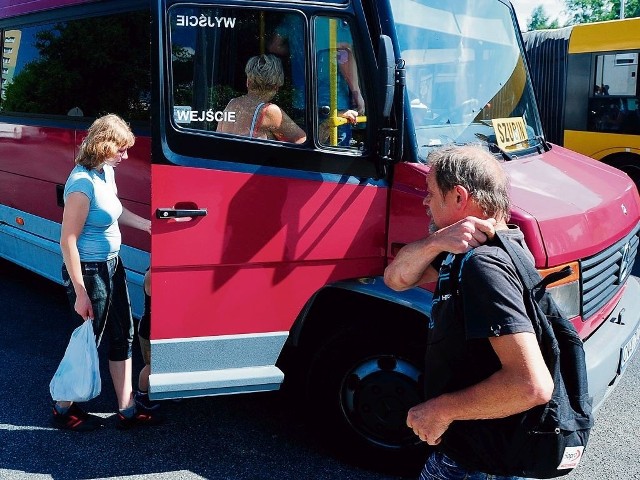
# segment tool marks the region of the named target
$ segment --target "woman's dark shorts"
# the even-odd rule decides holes
[[[126,273],[119,256],[104,262],[81,262],[82,273],[86,289],[90,299],[94,314],[93,325],[97,346],[100,342],[106,327],[109,340],[109,349],[108,358],[112,361],[122,361],[131,358],[134,327],[126,281]],[[76,295],[65,264],[62,268],[62,278],[72,310],[72,317],[79,322],[84,321],[75,310]]]

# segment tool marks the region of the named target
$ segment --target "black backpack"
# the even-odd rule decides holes
[[[480,471],[496,475],[536,478],[553,478],[568,474],[577,466],[584,453],[593,421],[587,378],[583,344],[572,324],[564,315],[546,290],[546,286],[571,274],[570,266],[543,279],[525,255],[523,249],[510,242],[501,232],[497,232],[492,244],[504,249],[511,258],[524,286],[525,303],[544,359],[554,381],[554,390],[551,399],[548,403],[504,419],[479,420],[464,422],[470,438],[474,439],[474,458],[482,458],[482,465],[476,464],[471,467]],[[458,292],[455,305],[456,315],[461,319],[462,305],[459,288],[454,288],[453,292]],[[478,448],[487,450],[478,454]]]

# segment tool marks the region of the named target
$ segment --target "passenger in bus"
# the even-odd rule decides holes
[[[337,73],[336,84],[336,106],[340,116],[347,118],[350,124],[355,125],[350,112],[355,110],[356,116],[365,114],[365,103],[360,90],[357,66],[349,24],[341,19],[335,19]],[[304,108],[304,103],[299,100],[304,98],[304,81],[305,63],[303,22],[298,16],[287,15],[275,30],[268,47],[271,53],[290,57],[294,88],[294,108]],[[317,79],[317,103],[320,116],[320,127],[319,138],[321,143],[326,143],[329,138],[326,121],[329,115],[331,86],[330,73],[330,46],[329,42],[331,22],[329,17],[317,17],[315,27],[316,60],[318,72]],[[351,127],[346,125],[338,127],[338,146],[349,146],[351,138]]]
[[[625,117],[622,122],[621,129],[622,133],[633,134],[640,134],[640,112],[637,98],[632,100],[628,100],[633,102],[631,108],[627,108]]]
[[[247,94],[233,99],[229,102],[224,112],[235,112],[235,121],[222,121],[218,123],[217,132],[248,136],[252,138],[269,139],[295,143],[305,143],[307,134],[277,105],[270,102],[284,83],[284,75],[280,59],[274,55],[264,54],[249,59],[245,67]]]
[[[320,109],[320,117],[322,121],[329,113],[332,81],[331,76],[331,52],[330,37],[332,25],[335,26],[336,48],[335,55],[337,66],[336,90],[337,110],[343,112],[354,109],[359,115],[365,115],[365,104],[360,88],[357,64],[350,26],[346,20],[334,19],[335,23],[331,22],[329,17],[317,17],[315,25],[315,35],[317,74],[317,102]],[[350,146],[352,135],[352,128],[348,124],[338,128],[338,146]]]
[[[91,321],[98,346],[106,329],[109,340],[109,368],[118,403],[118,410],[116,428],[125,429],[145,425],[156,425],[162,421],[159,417],[136,409],[132,388],[132,347],[134,327],[126,281],[126,274],[119,254],[121,243],[120,224],[151,233],[151,222],[123,207],[117,195],[114,168],[128,157],[128,149],[134,145],[135,139],[127,123],[116,115],[108,114],[95,120],[82,143],[73,168],[66,182],[64,192],[64,205],[60,242],[63,259],[62,276],[74,318],[77,322]],[[87,413],[74,402],[63,399],[55,399],[51,421],[56,428],[78,431],[95,430],[103,425],[102,418]]]
[[[301,15],[285,15],[283,19],[275,29],[269,41],[267,48],[269,52],[276,55],[282,59],[288,59],[291,70],[292,100],[292,116],[295,121],[300,122],[304,122],[305,114],[305,92],[306,88],[305,75],[305,42],[303,18]]]
[[[307,137],[305,132],[277,105],[269,102],[275,95],[284,82],[284,76],[280,59],[270,53],[249,58],[245,70],[247,77],[247,94],[231,100],[225,109],[224,113],[235,112],[235,121],[219,121],[216,131],[257,138],[270,139],[295,143],[304,143]],[[319,142],[325,142],[329,139],[330,133],[329,118],[319,124]],[[346,119],[348,124],[356,124],[358,112],[354,110],[348,109],[338,112],[338,116]]]

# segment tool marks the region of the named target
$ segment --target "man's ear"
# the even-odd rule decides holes
[[[469,191],[464,187],[460,185],[456,185],[454,188],[456,203],[459,209],[466,209],[467,205],[471,198]]]

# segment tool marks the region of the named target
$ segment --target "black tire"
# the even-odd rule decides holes
[[[312,406],[310,413],[327,439],[329,444],[356,461],[364,459],[369,467],[383,468],[390,465],[407,467],[401,470],[414,474],[424,462],[427,448],[406,425],[407,410],[422,401],[422,374],[424,359],[423,344],[407,331],[401,336],[391,332],[369,331],[363,328],[342,330],[336,334],[317,351],[311,362],[307,386],[308,404]]]
[[[628,153],[621,153],[612,155],[603,159],[603,162],[627,173],[634,183],[640,192],[640,156]]]

